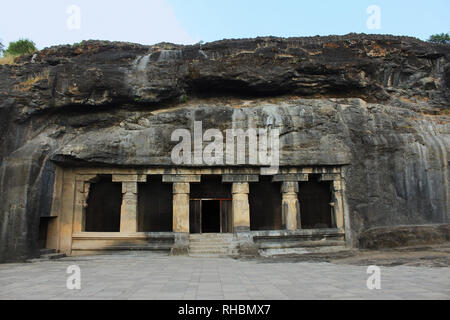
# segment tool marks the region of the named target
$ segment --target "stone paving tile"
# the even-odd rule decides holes
[[[169,257],[164,255],[145,252],[85,257],[71,257],[56,261],[7,264],[0,265],[0,300],[27,299],[45,299],[70,300],[85,299],[104,300],[127,299],[212,300],[258,300],[271,299],[276,300],[295,299],[393,299],[429,299],[450,300],[450,268],[409,267],[403,266],[381,268],[381,290],[367,290],[366,283],[368,276],[367,267],[350,265],[336,265],[328,263],[261,263],[257,261],[241,261],[230,259],[212,259],[181,257]],[[82,290],[70,290],[66,289],[67,269],[71,265],[78,265],[81,269]]]

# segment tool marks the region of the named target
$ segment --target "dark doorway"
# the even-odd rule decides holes
[[[195,184],[191,184],[191,190],[190,195],[191,199],[190,206],[190,232],[194,234],[197,233],[232,233],[232,216],[231,211],[232,207],[231,192],[231,185],[222,183],[221,175],[208,175],[202,177],[201,183]]]
[[[89,197],[87,202],[85,232],[120,232],[120,221],[122,198],[122,187],[121,183],[112,183],[112,176],[102,176],[98,182],[91,184],[90,188]]]
[[[49,218],[43,217],[40,218],[39,233],[39,246],[41,249],[46,248],[47,238],[48,228]]]
[[[279,230],[282,228],[281,213],[281,183],[272,183],[272,176],[260,176],[260,181],[257,183],[250,183],[250,192],[249,196],[251,231],[266,230]]]
[[[232,233],[232,199],[191,199],[190,204],[190,233],[194,234],[203,233]]]
[[[138,212],[139,216],[138,229],[139,232],[171,232],[173,229],[173,207],[172,203],[173,199],[172,190],[172,184],[164,183],[163,184],[161,175],[150,175],[147,183],[139,183],[138,188]]]
[[[221,233],[220,201],[210,200],[208,201],[202,201],[202,233]]]
[[[331,182],[318,182],[318,176],[310,176],[310,181],[300,184],[299,197],[301,216],[301,229],[308,229],[331,228],[336,228],[334,220],[332,217],[332,208],[330,204],[332,200],[331,197]]]

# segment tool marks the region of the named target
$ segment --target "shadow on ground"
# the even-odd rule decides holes
[[[365,266],[369,265],[386,266],[386,267],[403,265],[407,266],[426,267],[450,267],[450,243],[446,244],[430,246],[413,247],[379,250],[351,250],[329,253],[319,253],[303,254],[283,255],[268,257],[262,257],[254,259],[262,263],[273,263],[318,262],[324,262],[336,264]]]

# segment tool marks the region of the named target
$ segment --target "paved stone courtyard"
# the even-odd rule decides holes
[[[367,266],[344,265],[321,262],[297,262],[267,263],[261,260],[241,260],[210,258],[170,257],[166,255],[144,252],[132,252],[107,255],[84,257],[68,257],[60,260],[26,263],[4,264],[0,265],[0,299],[126,299],[211,300],[232,299],[243,300],[266,299],[282,300],[289,299],[450,299],[450,268],[416,267],[407,266],[381,267],[381,290],[369,290],[366,285],[368,277]],[[81,290],[70,290],[66,289],[67,269],[71,264],[81,267]]]

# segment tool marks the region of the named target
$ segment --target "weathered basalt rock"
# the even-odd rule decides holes
[[[31,56],[22,57],[17,65],[0,65],[0,252],[0,261],[35,256],[38,252],[37,240],[39,218],[50,214],[55,162],[62,166],[173,166],[169,156],[173,147],[170,137],[173,130],[192,127],[194,121],[203,121],[204,129],[213,128],[223,129],[274,126],[281,130],[281,166],[343,166],[346,180],[346,203],[351,225],[353,243],[357,246],[360,233],[371,227],[449,222],[449,158],[450,46],[426,43],[416,39],[403,37],[352,34],[347,36],[302,38],[265,38],[219,41],[203,45],[185,46],[164,43],[152,46],[98,41],[88,41],[76,46],[59,46],[40,51],[31,63]]]
[[[443,225],[427,225],[405,226],[398,226],[380,227],[372,228],[363,232],[360,237],[360,244],[362,248],[372,249],[389,248],[413,246],[423,245],[440,244],[450,242],[450,227],[447,223]]]

